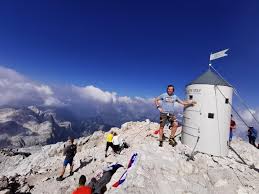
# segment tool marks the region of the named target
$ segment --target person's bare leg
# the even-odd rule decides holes
[[[64,177],[63,176],[65,172],[66,167],[64,166],[63,165],[61,172],[60,177]]]
[[[173,127],[171,127],[171,136],[169,136],[174,138],[175,136],[175,134],[177,130],[178,126],[178,122],[174,122],[173,125]]]
[[[172,124],[171,130],[171,134],[169,140],[169,144],[173,146],[175,146],[177,144],[175,140],[174,141],[175,134],[177,130],[178,124],[175,120]]]
[[[70,164],[70,172],[73,172],[73,165],[74,167],[73,163],[71,166]]]
[[[159,131],[159,147],[162,147],[163,145],[163,131],[164,127],[160,126]]]
[[[163,129],[165,128],[160,126],[159,131],[159,141],[163,141]]]

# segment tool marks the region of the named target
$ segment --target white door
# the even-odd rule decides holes
[[[198,103],[194,106],[191,106],[187,107],[184,109],[183,122],[182,139],[182,143],[187,145],[192,148],[196,144],[197,138],[199,135],[200,137],[200,132],[201,114],[201,105],[202,104]]]

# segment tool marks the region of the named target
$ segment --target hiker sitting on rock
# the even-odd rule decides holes
[[[120,154],[121,151],[125,148],[129,148],[129,144],[123,139],[115,132],[114,134],[113,141],[113,149],[115,153]]]
[[[66,156],[64,161],[62,170],[61,174],[57,179],[58,181],[62,181],[63,180],[63,176],[65,172],[66,167],[69,163],[70,167],[70,176],[74,175],[73,174],[73,159],[76,154],[77,150],[77,146],[74,143],[74,139],[71,137],[68,138],[68,144],[70,144],[66,147],[65,148],[63,154]]]
[[[120,143],[120,148],[121,150],[125,148],[129,148],[129,145],[125,140],[121,138]]]
[[[92,191],[91,187],[87,186],[85,186],[86,181],[86,177],[83,175],[81,175],[79,179],[79,187],[71,194],[92,194]]]
[[[178,125],[175,114],[175,104],[176,102],[181,104],[185,106],[189,106],[194,105],[197,103],[191,100],[189,101],[183,101],[178,98],[174,93],[175,89],[173,85],[168,85],[167,88],[167,92],[162,94],[155,99],[155,103],[157,108],[160,112],[160,122],[159,145],[161,148],[163,145],[163,130],[166,123],[168,120],[170,123],[171,135],[169,139],[169,143],[170,145],[175,146],[176,145],[176,141],[174,139],[175,135]]]
[[[120,148],[121,142],[119,136],[116,132],[114,132],[113,136],[114,134],[112,142],[113,144],[113,149],[115,153],[119,154],[121,150]]]

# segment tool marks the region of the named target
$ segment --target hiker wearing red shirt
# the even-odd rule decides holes
[[[83,175],[81,175],[79,179],[79,186],[75,191],[74,190],[72,194],[92,194],[92,190],[91,187],[87,186],[85,186],[86,181],[86,177]]]
[[[231,113],[231,120],[230,127],[229,140],[229,146],[232,140],[233,134],[233,130],[236,129],[236,123],[233,119],[233,115]]]

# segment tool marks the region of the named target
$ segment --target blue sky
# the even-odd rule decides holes
[[[48,84],[60,85],[71,84],[80,86],[93,85],[104,90],[115,91],[120,95],[148,97],[154,97],[163,92],[167,84],[172,83],[176,86],[176,93],[183,98],[185,85],[207,69],[209,53],[230,47],[229,56],[215,62],[214,66],[238,89],[241,95],[253,107],[259,107],[258,99],[259,95],[257,83],[259,82],[259,2],[255,0],[246,1],[137,1],[30,1],[0,1],[0,64],[17,71],[34,80]]]

